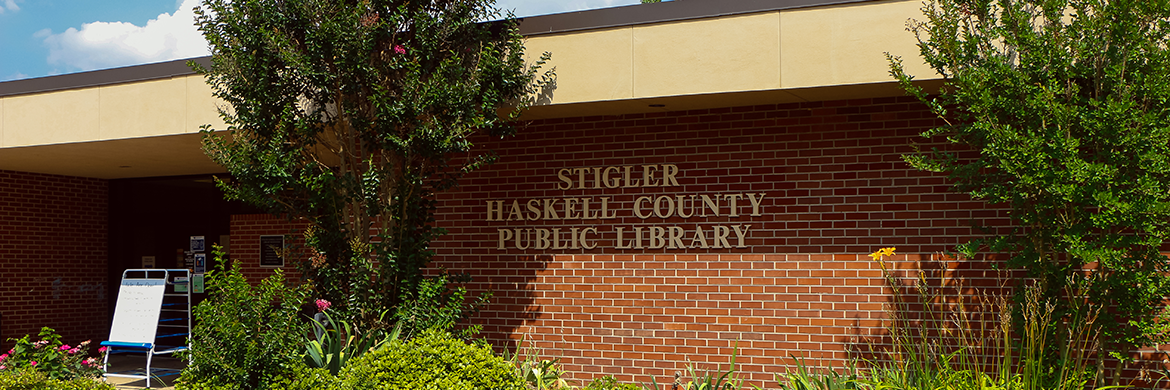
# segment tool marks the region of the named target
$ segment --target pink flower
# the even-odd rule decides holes
[[[104,353],[107,349],[107,347],[103,346],[98,349],[99,354],[100,353]]]
[[[69,354],[76,354],[80,352],[80,348],[73,348],[68,351]]]
[[[4,365],[0,365],[0,370],[6,369],[6,366]]]
[[[84,365],[94,367],[98,365],[98,362],[96,358],[92,357],[85,359],[83,362]]]
[[[10,355],[6,354],[2,354],[4,355],[0,355],[0,361],[2,361],[8,357]]]
[[[394,52],[397,54],[404,54],[406,53],[406,49],[401,45],[395,45],[393,48]]]
[[[329,301],[322,299],[317,299],[315,302],[318,309],[318,310],[322,312],[331,307],[331,303]]]
[[[48,341],[46,340],[42,340],[34,343],[33,346],[38,349],[48,344]]]
[[[30,365],[34,367],[38,364],[37,363],[36,361],[30,361]]]
[[[58,351],[66,351],[72,348],[72,347],[66,344],[61,346],[58,349]]]

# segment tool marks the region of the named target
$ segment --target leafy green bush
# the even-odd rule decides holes
[[[471,299],[466,299],[467,289],[459,284],[470,281],[470,275],[462,274],[453,275],[443,272],[436,276],[424,278],[418,283],[417,290],[402,295],[401,302],[395,313],[396,322],[400,325],[408,338],[429,329],[449,331],[482,308],[492,296],[489,291]],[[470,327],[461,332],[460,337],[468,338],[478,332],[478,327]]]
[[[9,370],[16,370],[28,368],[44,374],[48,378],[59,380],[69,380],[77,378],[95,378],[102,372],[99,368],[100,364],[96,358],[87,357],[87,352],[90,341],[85,341],[76,346],[64,345],[60,340],[60,336],[56,334],[52,328],[43,327],[39,333],[40,341],[31,342],[28,334],[19,339],[9,339],[16,342],[14,347],[5,354],[0,354],[0,373]]]
[[[301,365],[294,369],[290,375],[279,379],[272,384],[269,388],[283,390],[336,390],[341,389],[341,381],[327,369],[310,367]]]
[[[406,341],[395,341],[385,348],[368,354],[350,363],[340,374],[345,389],[386,389],[409,390],[416,389],[519,390],[524,389],[524,383],[515,373],[515,367],[497,355],[486,345],[469,344],[452,336],[448,333],[429,329],[419,337]]]
[[[326,369],[310,367],[300,364],[291,367],[285,372],[262,384],[266,389],[277,390],[342,390],[340,380]],[[237,390],[244,387],[240,385],[219,382],[215,383],[207,381],[184,383],[176,388],[187,390]]]
[[[1170,259],[1161,250],[1170,239],[1170,127],[1167,114],[1170,110],[1170,1],[1045,0],[1011,1],[924,0],[921,15],[906,26],[916,36],[919,58],[911,61],[932,67],[921,76],[940,77],[945,85],[926,88],[914,83],[899,59],[890,55],[890,71],[905,90],[931,109],[938,126],[920,133],[936,146],[903,157],[919,170],[946,174],[948,186],[984,204],[993,205],[1010,224],[976,225],[972,232],[983,236],[954,248],[970,258],[977,253],[1010,255],[1006,267],[1023,270],[1042,285],[1041,298],[1056,325],[1078,316],[1098,316],[1090,331],[1096,336],[1092,363],[1101,368],[1114,359],[1112,383],[1118,385],[1136,349],[1168,343],[1166,296],[1170,296]],[[1060,326],[1044,327],[1047,348],[1058,349],[1075,342]],[[1036,368],[1054,375],[1065,351],[1054,351],[1036,355]],[[1104,383],[1107,373],[1094,369],[1098,386]],[[1043,377],[1050,385],[1071,378]],[[1025,298],[1016,295],[1015,303],[1022,304]]]
[[[203,388],[244,389],[270,389],[272,383],[292,375],[297,367],[302,366],[304,347],[303,335],[308,331],[307,323],[299,316],[300,304],[307,301],[306,289],[287,286],[280,270],[256,286],[250,285],[236,263],[225,269],[222,249],[216,246],[214,252],[221,266],[207,277],[208,298],[194,308],[194,313],[197,323],[193,330],[190,355],[195,363],[186,368],[177,384],[179,388],[190,389]]]
[[[633,384],[623,383],[619,383],[615,377],[611,375],[592,380],[589,385],[581,390],[642,390],[643,387]]]
[[[49,373],[33,369],[29,367],[0,370],[0,388],[7,390],[116,390],[114,386],[91,378],[77,377],[65,380],[52,378]]]

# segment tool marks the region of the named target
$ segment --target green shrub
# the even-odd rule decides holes
[[[469,390],[524,390],[524,383],[515,375],[515,367],[497,355],[486,345],[469,344],[445,332],[430,330],[409,341],[395,341],[385,348],[365,355],[349,364],[340,374],[345,389],[385,389],[408,390],[418,389]]]
[[[116,390],[114,386],[91,378],[84,378],[80,377],[66,380],[52,378],[45,372],[35,370],[30,367],[0,370],[0,388],[7,390]]]
[[[302,364],[291,368],[263,384],[264,388],[274,390],[341,390],[341,381],[326,369],[310,367]],[[213,383],[209,381],[183,383],[180,389],[189,390],[237,390],[244,387],[237,384],[221,383]]]
[[[782,374],[775,374],[775,379],[781,390],[848,390],[859,389],[858,371],[852,361],[843,375],[831,369],[815,369],[808,366],[803,358],[798,358],[796,362],[796,369],[788,369]]]
[[[405,336],[409,338],[428,329],[435,329],[443,331],[450,331],[476,313],[487,303],[491,296],[491,292],[486,292],[476,297],[467,298],[467,289],[460,284],[471,281],[470,274],[449,274],[444,271],[438,275],[420,280],[417,290],[403,294],[400,299],[402,303],[396,309],[394,315],[396,323],[401,326]],[[480,326],[470,326],[462,330],[458,336],[466,339],[478,333]]]
[[[567,374],[559,363],[559,359],[544,359],[540,358],[541,351],[533,347],[522,347],[525,340],[521,339],[517,346],[515,353],[505,350],[503,352],[503,358],[516,368],[517,375],[526,383],[529,389],[544,390],[576,389],[567,378]]]
[[[9,339],[15,341],[15,346],[6,353],[0,355],[0,372],[29,368],[44,374],[48,378],[59,380],[69,380],[77,378],[97,378],[101,372],[99,368],[100,364],[96,358],[86,356],[90,342],[88,339],[74,347],[60,342],[60,336],[56,334],[52,328],[43,327],[39,333],[40,341],[32,342],[27,335],[19,339]]]
[[[633,384],[623,383],[619,383],[615,377],[611,375],[609,375],[594,380],[582,390],[642,390],[643,387]]]
[[[177,384],[180,389],[220,388],[225,389],[270,389],[272,384],[295,374],[295,370],[303,365],[304,337],[309,327],[299,314],[301,303],[307,301],[306,289],[287,286],[279,270],[256,286],[251,286],[235,264],[226,269],[222,265],[227,263],[220,248],[216,247],[215,252],[221,266],[207,277],[208,298],[194,308],[194,316],[198,322],[193,330],[190,355],[195,363],[185,369]]]
[[[291,374],[274,382],[269,388],[284,390],[339,390],[341,383],[337,376],[332,375],[328,369],[304,366],[300,366],[293,370]]]

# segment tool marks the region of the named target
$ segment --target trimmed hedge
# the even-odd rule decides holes
[[[365,355],[349,364],[339,375],[344,389],[385,389],[408,390],[436,389],[451,390],[521,390],[525,388],[521,379],[516,376],[515,369],[509,362],[494,354],[490,347],[483,345],[469,344],[446,333],[432,330],[406,342],[397,341],[382,349]]]

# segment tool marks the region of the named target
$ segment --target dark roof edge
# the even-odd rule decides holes
[[[525,36],[530,36],[695,19],[792,9],[878,1],[882,0],[678,0],[659,3],[634,5],[520,18],[520,33]],[[190,75],[195,73],[186,63],[191,61],[210,67],[210,56],[164,62],[3,82],[0,82],[0,97],[39,93],[142,81]]]
[[[0,97],[37,93],[125,83],[190,75],[195,73],[193,69],[187,65],[187,61],[193,61],[204,66],[210,66],[211,60],[209,56],[170,61],[100,70],[41,77],[4,82],[0,82]]]
[[[827,6],[878,1],[880,0],[677,0],[665,2],[648,4],[637,4],[625,6],[520,18],[520,33],[525,36],[530,36],[646,24],[715,17],[802,8]]]

